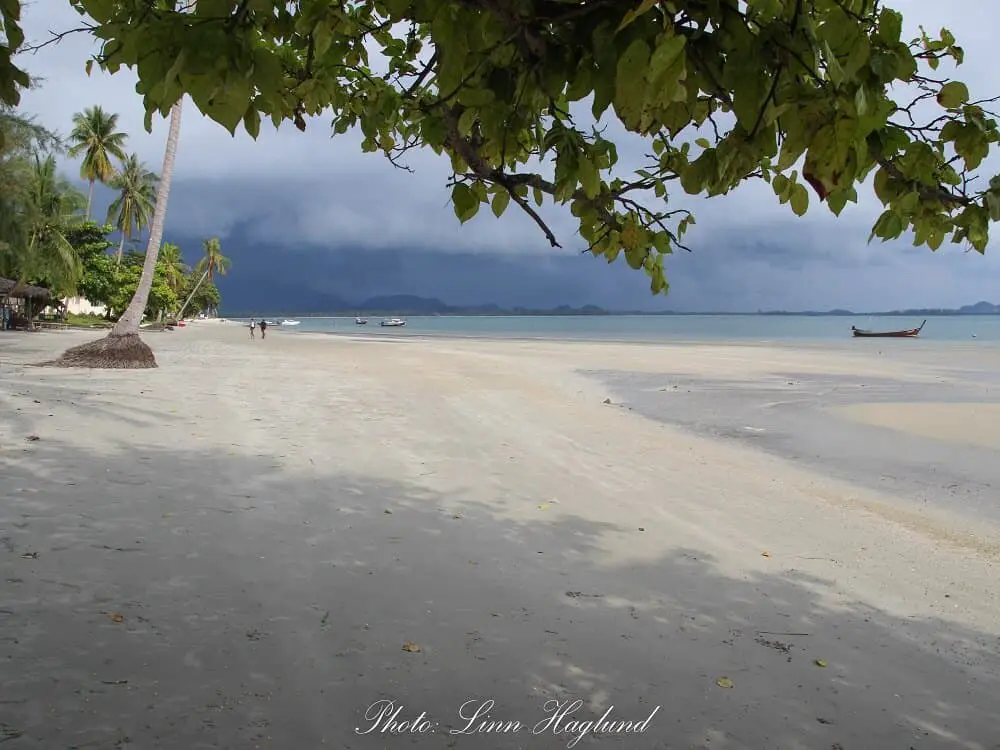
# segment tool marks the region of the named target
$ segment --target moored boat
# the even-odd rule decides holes
[[[391,318],[389,319],[383,320],[380,322],[380,326],[385,327],[401,327],[406,325],[406,321],[399,318]]]
[[[854,326],[851,327],[853,337],[889,337],[893,338],[914,337],[918,336],[927,320],[924,320],[919,327],[915,328],[895,331],[886,331],[882,332],[859,329]]]
[[[358,325],[366,325],[368,322],[368,318],[356,317],[355,320],[355,324]]]
[[[295,326],[300,325],[300,321],[294,320],[284,319],[279,325],[286,326]]]

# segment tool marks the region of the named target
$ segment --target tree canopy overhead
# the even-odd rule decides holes
[[[874,191],[885,207],[871,234],[886,241],[912,229],[915,244],[937,248],[948,239],[985,251],[990,221],[1000,220],[1000,178],[970,184],[1000,132],[984,101],[974,102],[965,84],[945,78],[941,63],[961,64],[964,53],[948,30],[905,39],[901,14],[875,0],[287,0],[197,0],[184,6],[150,0],[70,0],[104,44],[96,62],[111,72],[134,66],[148,114],[164,113],[185,93],[208,116],[234,133],[240,126],[256,138],[263,119],[306,128],[306,116],[331,115],[335,134],[359,126],[366,151],[381,151],[396,164],[407,149],[424,145],[450,157],[454,171],[451,190],[455,213],[464,223],[487,204],[498,217],[513,203],[535,220],[553,246],[559,242],[535,209],[547,199],[569,207],[591,252],[613,261],[620,255],[650,275],[654,292],[664,289],[663,256],[679,247],[693,216],[668,204],[677,193],[723,195],[749,179],[765,179],[798,216],[807,211],[811,191],[836,215],[857,198],[856,187],[874,172]],[[574,118],[586,106],[595,120],[610,113],[649,143],[648,164],[633,175],[613,174],[617,146],[605,133]]]

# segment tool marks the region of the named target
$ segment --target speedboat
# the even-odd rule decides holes
[[[300,321],[296,320],[290,320],[286,319],[279,324],[282,326],[295,326],[300,325]]]
[[[366,325],[368,322],[368,318],[356,317],[355,320],[355,324],[358,325]]]
[[[406,325],[406,321],[399,318],[391,318],[389,319],[383,320],[380,322],[380,326],[385,327],[401,327]]]

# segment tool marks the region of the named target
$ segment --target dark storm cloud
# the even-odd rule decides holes
[[[241,258],[237,274],[260,295],[267,294],[267,268],[280,267],[290,285],[304,281],[340,295],[341,290],[429,294],[453,302],[491,301],[531,305],[593,302],[608,306],[702,310],[847,307],[864,308],[962,304],[983,298],[1000,300],[995,281],[1000,275],[999,260],[944,248],[937,253],[909,248],[907,241],[867,244],[870,228],[880,210],[869,189],[858,189],[862,200],[837,219],[816,204],[802,220],[778,203],[767,184],[751,183],[727,197],[709,200],[674,195],[670,206],[694,209],[698,222],[684,239],[696,252],[676,254],[666,261],[672,290],[667,300],[649,300],[645,277],[619,263],[610,268],[602,261],[577,256],[582,245],[569,212],[548,208],[544,214],[566,249],[552,251],[534,223],[513,209],[499,222],[485,208],[468,224],[460,227],[447,200],[448,161],[427,152],[412,154],[413,175],[393,169],[381,156],[361,154],[354,133],[331,140],[328,122],[314,120],[305,134],[288,127],[276,133],[267,126],[256,144],[244,135],[233,138],[187,103],[168,220],[168,239],[182,239],[189,257],[196,255],[202,236],[220,235],[230,255]],[[153,171],[159,171],[166,123],[156,121],[152,135],[143,132],[141,103],[130,74],[85,76],[83,63],[93,48],[86,35],[76,35],[23,60],[30,71],[46,78],[44,87],[25,96],[24,107],[50,126],[66,133],[73,113],[96,103],[120,114],[133,148]],[[964,0],[961,14],[933,0],[894,0],[907,19],[907,33],[915,33],[919,22],[932,31],[948,25],[966,49],[967,63],[956,73],[979,95],[994,94],[991,47],[1000,30],[991,0]],[[29,39],[37,41],[78,24],[78,17],[65,0],[47,0],[30,5],[24,13]],[[621,169],[639,167],[646,146],[633,137],[620,141]]]

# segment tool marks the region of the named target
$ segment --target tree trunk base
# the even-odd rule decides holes
[[[41,364],[46,366],[103,369],[145,369],[157,367],[155,357],[149,346],[135,332],[122,335],[110,334],[104,338],[67,349],[58,359]]]

